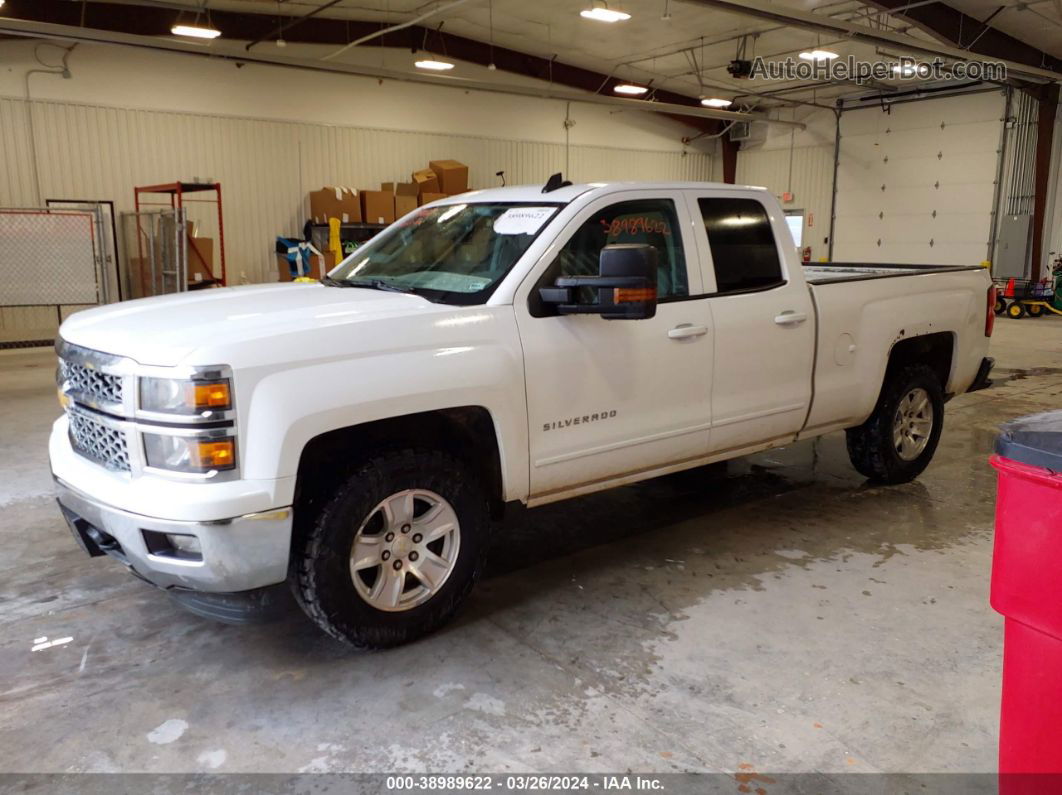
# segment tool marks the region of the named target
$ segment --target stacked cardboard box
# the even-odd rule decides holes
[[[310,206],[310,216],[313,222],[319,224],[327,224],[330,218],[337,218],[344,223],[357,223],[362,221],[362,201],[359,200],[358,191],[345,187],[326,187],[309,193]]]
[[[468,166],[454,160],[432,160],[426,169],[414,171],[409,182],[383,182],[378,190],[355,190],[343,187],[327,187],[309,193],[311,221],[316,224],[327,224],[329,218],[337,218],[344,223],[389,224],[420,206],[444,198],[466,192],[468,188]]]

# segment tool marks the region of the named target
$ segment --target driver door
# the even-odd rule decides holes
[[[710,300],[704,300],[692,225],[680,193],[633,191],[605,197],[588,206],[566,227],[516,295],[515,308],[524,355],[529,425],[531,499],[540,502],[590,491],[618,478],[638,479],[642,473],[706,456],[711,415],[709,399],[714,349]],[[606,320],[598,315],[557,315],[552,307],[538,300],[538,287],[553,285],[558,276],[597,275],[599,252],[606,244],[637,243],[653,245],[659,254],[658,303],[655,318],[636,320]]]

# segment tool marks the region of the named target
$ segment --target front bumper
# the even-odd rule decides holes
[[[214,521],[183,521],[154,518],[128,512],[97,501],[56,477],[58,503],[80,545],[91,555],[105,553],[123,562],[139,577],[163,589],[183,589],[214,593],[246,591],[283,582],[287,576],[293,510],[289,507]],[[201,560],[187,560],[150,551],[143,531],[196,536],[201,552]]]

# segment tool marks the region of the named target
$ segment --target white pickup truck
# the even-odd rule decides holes
[[[510,502],[535,506],[844,429],[853,466],[876,482],[899,483],[918,476],[935,453],[948,397],[987,385],[994,298],[989,273],[978,267],[801,265],[777,200],[763,189],[695,183],[569,185],[474,191],[418,208],[347,257],[321,283],[249,286],[140,300],[78,313],[61,325],[58,380],[64,411],[49,439],[60,508],[86,552],[111,555],[200,615],[236,621],[266,609],[286,586],[321,629],[357,647],[383,647],[414,639],[447,620],[470,591],[480,570],[491,524]]]

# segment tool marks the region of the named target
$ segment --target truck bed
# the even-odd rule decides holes
[[[953,272],[969,270],[979,270],[981,266],[946,266],[911,264],[871,264],[849,263],[819,263],[803,265],[806,282],[817,285],[844,282]]]

